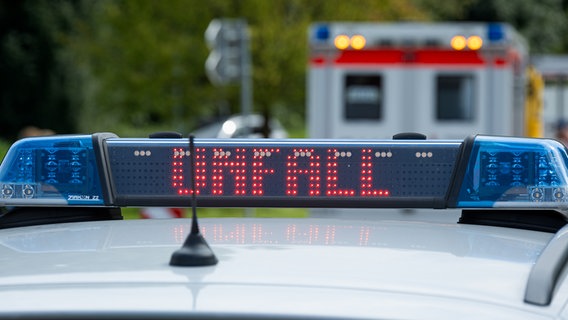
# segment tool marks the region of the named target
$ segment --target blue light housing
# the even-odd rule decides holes
[[[60,136],[28,138],[17,141],[10,149],[0,167],[0,205],[8,206],[63,205],[104,205],[104,201],[99,178],[95,153],[93,147],[92,136],[87,135],[79,136]]]
[[[329,39],[330,35],[329,26],[324,24],[320,24],[322,25],[318,25],[315,30],[315,39],[319,41],[325,41]]]
[[[568,204],[568,178],[567,167],[568,161],[566,150],[562,144],[553,140],[541,139],[513,138],[478,136],[474,140],[461,186],[457,202],[457,208],[484,208],[505,207],[528,208],[566,208]]]
[[[497,42],[503,40],[505,37],[503,25],[498,23],[492,23],[488,25],[488,37],[489,41],[493,42]]]

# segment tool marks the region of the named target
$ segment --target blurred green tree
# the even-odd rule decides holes
[[[71,48],[76,52],[86,78],[85,101],[79,125],[83,131],[113,131],[122,136],[146,134],[150,130],[170,129],[186,132],[197,126],[201,118],[210,118],[218,114],[239,112],[239,90],[235,85],[222,88],[213,87],[205,76],[204,63],[209,53],[204,40],[204,31],[213,18],[245,18],[249,25],[252,39],[253,85],[255,110],[261,112],[268,110],[288,125],[302,127],[305,101],[306,34],[308,24],[314,20],[386,20],[427,18],[409,1],[387,1],[361,0],[349,2],[334,0],[231,0],[213,0],[209,1],[193,0],[150,1],[143,0],[113,1],[101,0],[92,4],[92,20],[88,23],[82,20],[77,21]]]
[[[568,49],[568,39],[566,35],[568,30],[567,0],[474,0],[452,1],[422,0],[415,0],[418,5],[424,9],[437,20],[453,20],[476,21],[507,22],[516,28],[528,41],[531,53],[565,53]]]
[[[60,0],[56,1],[19,1],[1,0],[0,5],[0,114],[0,138],[11,140],[15,139],[22,128],[31,125],[44,128],[48,128],[60,133],[74,132],[76,128],[75,123],[81,111],[77,107],[81,98],[75,89],[77,76],[72,65],[67,61],[66,50],[61,40],[63,34],[70,29],[70,18],[81,10],[73,1]]]
[[[243,18],[247,20],[251,33],[253,72],[254,109],[259,112],[268,112],[277,117],[293,130],[301,130],[304,126],[305,98],[305,81],[307,54],[306,40],[308,25],[315,21],[474,20],[509,22],[521,30],[529,40],[533,52],[564,52],[568,46],[565,8],[568,0],[474,0],[452,1],[424,0],[270,0],[177,0],[161,1],[139,0],[64,0],[44,1],[22,0],[0,0],[0,112],[0,137],[13,138],[21,127],[29,124],[52,129],[59,133],[76,132],[112,131],[122,136],[142,136],[156,130],[176,130],[186,134],[200,124],[202,119],[210,119],[222,114],[240,112],[238,86],[214,87],[205,76],[204,63],[209,53],[204,40],[204,31],[213,18]]]

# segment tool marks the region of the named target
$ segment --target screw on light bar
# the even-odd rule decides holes
[[[461,141],[427,140],[314,140],[297,139],[275,140],[195,139],[195,175],[192,175],[187,138],[127,139],[108,134],[96,134],[92,136],[57,136],[25,139],[14,144],[0,167],[1,206],[151,206],[190,207],[193,191],[199,197],[199,206],[234,207],[341,207],[392,208],[488,208],[500,207],[565,209],[568,203],[568,181],[566,149],[555,140],[477,136]],[[196,181],[195,192],[189,185],[192,178]]]

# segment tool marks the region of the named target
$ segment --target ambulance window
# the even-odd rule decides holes
[[[474,111],[473,108],[473,77],[470,75],[438,75],[436,85],[436,114],[438,120],[472,120]]]
[[[345,79],[345,94],[344,101],[345,111],[344,109],[345,118],[353,120],[362,119],[380,119],[382,116],[382,77],[377,75],[347,75]]]

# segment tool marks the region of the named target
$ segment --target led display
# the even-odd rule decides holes
[[[241,141],[232,143],[206,142],[195,141],[194,169],[190,167],[191,152],[186,142],[138,145],[134,142],[108,143],[110,169],[117,198],[144,195],[165,196],[171,199],[192,195],[191,174],[195,173],[195,191],[200,200],[233,197],[241,201],[245,199],[253,200],[261,198],[274,202],[303,199],[305,205],[310,206],[309,199],[336,199],[365,198],[377,200],[391,198],[444,198],[461,143],[436,143],[425,145],[406,143],[367,142],[360,144],[328,144],[320,142],[299,141],[292,143],[264,143]]]

